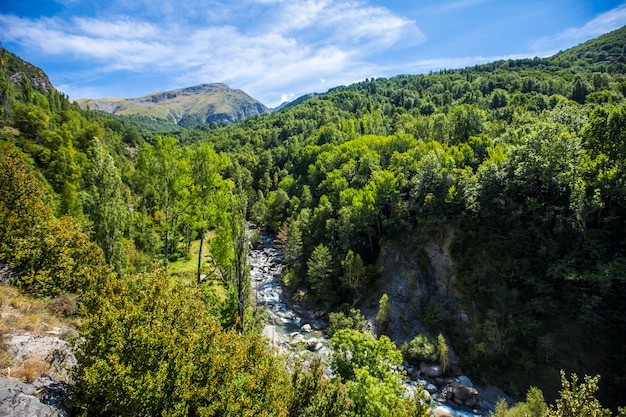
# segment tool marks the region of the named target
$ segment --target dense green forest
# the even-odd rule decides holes
[[[401,246],[424,267],[420,285],[435,287],[423,248],[445,235],[452,236],[450,254],[455,266],[444,291],[432,291],[419,303],[420,325],[431,338],[444,334],[465,372],[522,398],[531,384],[539,386],[553,405],[548,407],[535,387],[516,410],[500,406],[496,415],[522,415],[529,406],[540,415],[591,415],[601,407],[593,396],[596,387],[603,403],[612,407],[626,404],[626,166],[626,28],[621,29],[549,58],[500,61],[489,64],[428,74],[374,79],[335,88],[278,111],[232,124],[180,129],[81,109],[60,92],[33,82],[33,75],[20,59],[3,49],[0,73],[0,261],[22,272],[15,283],[28,293],[46,297],[65,292],[80,294],[84,326],[76,385],[76,407],[87,414],[126,415],[130,401],[146,400],[142,415],[423,415],[420,402],[408,399],[386,364],[402,363],[400,352],[385,335],[384,314],[379,316],[379,338],[346,328],[334,333],[336,379],[324,379],[320,364],[290,371],[254,336],[260,327],[250,308],[244,232],[246,220],[279,235],[288,265],[284,283],[293,290],[305,289],[305,300],[331,312],[346,312],[380,289],[384,248]],[[172,279],[167,265],[191,256],[191,242],[207,238],[209,259],[199,258],[197,276]],[[601,377],[570,381],[560,370]],[[379,398],[382,409],[372,410],[367,398]],[[588,411],[572,408],[576,399],[585,402]]]

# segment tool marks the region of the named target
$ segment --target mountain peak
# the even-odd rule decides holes
[[[78,104],[83,107],[119,115],[130,116],[135,115],[170,121],[182,127],[191,127],[201,124],[208,124],[212,122],[225,123],[231,123],[249,116],[266,113],[270,111],[267,107],[241,90],[231,88],[227,85],[222,83],[206,83],[199,85],[171,90],[163,92],[156,92],[141,97],[116,99],[110,98],[77,100]]]

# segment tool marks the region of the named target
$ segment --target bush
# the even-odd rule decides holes
[[[433,339],[424,334],[417,334],[414,339],[409,342],[405,342],[401,347],[401,351],[405,360],[412,364],[418,364],[423,361],[434,362],[438,360],[437,342]]]
[[[329,314],[329,325],[327,331],[328,336],[331,337],[338,331],[344,329],[351,329],[358,330],[362,332],[366,332],[368,328],[368,324],[365,318],[359,309],[352,308],[347,312],[333,312]]]
[[[92,242],[80,223],[74,218],[67,216],[55,218],[45,199],[45,188],[30,169],[21,154],[11,147],[0,147],[0,217],[0,262],[5,262],[22,273],[14,282],[25,291],[36,296],[56,296],[64,292],[68,292],[80,294],[97,288],[107,276],[108,272],[102,251],[96,243]]]
[[[211,306],[206,302],[199,288],[172,284],[162,270],[152,273],[111,280],[102,293],[103,300],[96,311],[85,319],[76,348],[78,365],[75,372],[74,409],[77,415],[155,416],[159,415],[178,416],[196,415],[213,416],[286,416],[291,394],[288,373],[279,358],[269,350],[265,340],[256,334],[243,335],[223,330],[211,315]]]

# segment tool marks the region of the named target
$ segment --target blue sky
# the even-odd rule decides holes
[[[270,107],[310,92],[323,92],[332,87],[360,81],[366,78],[425,73],[444,68],[458,68],[501,59],[541,56],[547,56],[626,25],[626,1],[592,0],[447,0],[440,1],[324,0],[117,0],[95,1],[67,0],[0,0],[0,40],[7,49],[44,70],[55,86],[72,98],[131,97],[204,83],[223,82],[234,88],[240,88]]]

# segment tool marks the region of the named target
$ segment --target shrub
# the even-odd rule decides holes
[[[414,339],[409,342],[405,342],[401,347],[401,351],[405,360],[410,363],[414,364],[418,364],[423,361],[434,362],[438,360],[437,342],[431,338],[424,334],[417,334]]]
[[[363,332],[367,331],[368,325],[366,320],[359,309],[352,308],[347,312],[333,312],[329,314],[329,325],[327,331],[328,336],[331,337],[338,331],[344,329],[354,329]]]
[[[78,365],[75,372],[74,409],[77,415],[155,416],[159,415],[180,416],[193,415],[216,416],[285,416],[291,395],[288,373],[279,358],[269,351],[265,340],[256,334],[241,335],[221,328],[217,320],[211,314],[211,307],[204,299],[199,288],[182,285],[172,285],[161,269],[152,273],[111,280],[102,292],[103,302],[98,303],[98,309],[85,319],[76,348]]]

